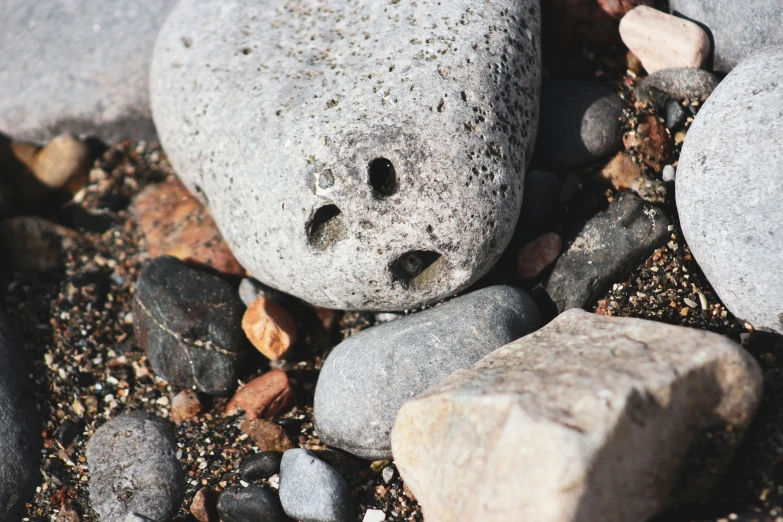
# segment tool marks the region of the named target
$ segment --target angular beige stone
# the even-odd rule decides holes
[[[514,520],[543,522],[594,521],[620,522],[646,520],[669,505],[672,493],[687,495],[710,486],[735,449],[729,440],[709,465],[694,470],[683,466],[689,451],[698,448],[699,436],[713,429],[743,433],[756,409],[762,390],[762,377],[756,361],[738,345],[717,334],[638,319],[601,316],[570,309],[542,329],[492,353],[468,369],[458,371],[441,384],[401,407],[392,434],[392,449],[400,474],[421,504],[427,521],[497,522]],[[682,469],[690,470],[683,483]]]
[[[663,69],[681,67],[700,68],[708,56],[710,49],[709,39],[704,30],[691,21],[668,14],[647,6],[639,6],[625,14],[620,23],[620,35],[624,43],[641,61],[643,66],[650,74]]]

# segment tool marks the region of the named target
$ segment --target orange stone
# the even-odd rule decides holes
[[[625,149],[635,154],[645,163],[654,169],[659,171],[671,156],[671,139],[664,125],[655,115],[648,114],[640,118],[640,122],[635,131],[629,131],[622,137]]]
[[[295,393],[284,370],[276,369],[252,380],[237,392],[228,404],[223,416],[237,415],[241,410],[246,412],[247,419],[273,419],[278,413],[286,411],[294,405],[295,399]]]
[[[282,453],[294,447],[292,440],[284,428],[277,424],[266,420],[258,419],[245,419],[241,424],[240,428],[243,433],[247,434],[258,448],[258,452],[271,451],[281,452]]]
[[[212,269],[224,275],[241,277],[246,274],[223,239],[207,209],[196,199],[178,179],[171,178],[161,183],[148,186],[134,198],[131,209],[146,239],[148,253],[152,258],[166,255],[170,255],[190,264]]]
[[[288,312],[278,304],[268,298],[259,298],[248,307],[243,317],[242,327],[246,335],[253,345],[264,355],[271,360],[275,361],[283,357],[295,342],[297,337],[297,332],[294,320]]]

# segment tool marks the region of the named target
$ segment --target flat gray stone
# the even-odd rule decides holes
[[[81,133],[96,136],[110,143],[126,138],[154,139],[156,134],[152,123],[149,105],[148,74],[154,41],[158,30],[176,0],[105,0],[98,2],[87,0],[46,0],[31,2],[24,0],[8,0],[3,4],[3,15],[0,19],[0,93],[0,131],[18,139],[44,141],[64,132]]]
[[[426,521],[502,522],[513,520],[548,522],[648,520],[675,500],[700,493],[711,486],[721,473],[750,422],[762,394],[762,376],[756,361],[736,343],[716,334],[644,320],[593,315],[578,309],[564,313],[544,328],[494,352],[470,368],[456,372],[445,381],[402,407],[394,426],[392,441],[395,463],[403,479],[422,506]],[[730,427],[737,438],[708,437],[712,430],[725,434]],[[687,462],[691,455],[703,457],[696,469]]]
[[[649,103],[658,109],[664,108],[668,100],[699,100],[710,95],[720,81],[718,77],[708,71],[692,68],[672,68],[659,71],[643,78],[636,87],[636,98],[643,103]]]
[[[284,453],[281,463],[279,487],[279,496],[284,512],[293,519],[305,522],[354,522],[356,518],[354,514],[354,502],[348,485],[339,473],[328,464],[317,458],[315,454],[304,449],[291,449]]]
[[[605,158],[622,147],[622,119],[624,102],[614,90],[596,82],[575,80],[573,81],[552,81],[545,83],[542,89],[541,114],[535,152],[535,163],[546,169],[568,169],[582,167]]]
[[[532,299],[522,291],[508,286],[495,286],[479,290],[452,300],[442,305],[364,330],[342,342],[328,356],[319,375],[314,402],[314,417],[319,440],[361,457],[373,460],[391,457],[390,434],[397,412],[404,402],[416,396],[457,370],[469,366],[490,352],[536,329],[539,325],[539,313]]]
[[[779,0],[754,0],[750,2],[743,0],[670,0],[669,5],[671,12],[695,22],[707,29],[713,42],[714,56],[714,71],[729,72],[743,59],[764,46],[783,43],[783,9]]]
[[[16,522],[22,519],[21,510],[25,503],[31,501],[35,488],[40,482],[39,462],[40,434],[40,421],[32,398],[31,385],[27,378],[28,371],[22,358],[19,341],[12,333],[4,317],[0,315],[0,522]]]
[[[290,5],[272,1],[182,0],[169,17],[156,44],[151,71],[151,97],[155,124],[172,164],[187,186],[205,201],[229,246],[251,275],[268,285],[323,307],[385,311],[409,309],[447,297],[476,281],[494,265],[511,238],[520,211],[525,171],[536,133],[540,84],[539,1],[531,0],[428,2],[362,2],[302,0]]]
[[[724,79],[704,105],[688,131],[677,170],[677,188],[676,201],[684,236],[697,262],[722,301],[733,314],[759,328],[783,334],[783,180],[783,68],[783,46],[774,46],[759,52],[741,63]]]
[[[605,211],[592,218],[572,232],[548,279],[544,284],[544,289],[560,312],[573,308],[582,308],[592,303],[622,277],[635,268],[658,247],[665,243],[670,235],[668,228],[673,222],[661,209],[644,201],[631,192],[621,192]]]
[[[156,522],[167,522],[176,514],[182,503],[185,492],[185,476],[176,454],[177,448],[170,423],[156,416],[142,413],[121,414],[101,426],[88,442],[86,455],[90,474],[89,492],[91,505],[100,517],[101,522],[120,522],[151,519]]]

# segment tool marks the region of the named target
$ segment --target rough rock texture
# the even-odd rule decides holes
[[[533,520],[540,522],[607,521],[644,521],[667,506],[674,495],[687,495],[710,486],[727,462],[741,437],[725,439],[726,445],[702,437],[715,428],[717,434],[731,428],[740,436],[750,421],[762,393],[762,377],[756,361],[739,346],[720,335],[638,319],[604,317],[574,309],[559,316],[544,329],[497,350],[467,370],[461,370],[419,398],[404,405],[397,418],[392,436],[395,461],[401,476],[422,505],[427,522]],[[698,455],[708,459],[694,474],[680,475],[687,458]],[[712,447],[700,454],[701,442]]]
[[[208,202],[213,217],[242,265],[260,281],[324,307],[397,311],[436,301],[468,286],[491,268],[509,242],[520,209],[525,170],[536,133],[540,76],[539,3],[533,0],[426,2],[360,2],[300,0],[291,4],[263,1],[184,0],[172,11],[157,42],[151,72],[151,98],[157,130],[175,169],[191,190]]]
[[[355,522],[353,498],[346,482],[334,468],[317,458],[315,454],[304,449],[293,449],[284,453],[281,463],[279,493],[283,509],[288,516],[304,522]]]
[[[88,0],[48,0],[33,2],[25,0],[11,0],[3,4],[3,15],[0,19],[0,93],[0,131],[19,139],[46,140],[63,131],[94,134],[110,143],[129,137],[153,139],[155,135],[150,116],[148,88],[148,73],[154,40],[158,30],[176,0],[106,0],[99,2]]]
[[[20,347],[4,317],[0,314],[0,522],[15,522],[21,519],[20,510],[25,502],[29,501],[40,479],[38,468],[40,440],[40,423],[34,403],[29,398],[33,396],[28,389],[27,371],[20,353]]]
[[[640,81],[636,88],[636,95],[639,101],[651,104],[659,109],[663,107],[669,99],[682,100],[697,100],[709,96],[720,81],[714,74],[700,69],[688,68],[673,68],[663,70],[647,76]]]
[[[217,508],[220,518],[224,522],[284,522],[286,518],[275,495],[266,489],[253,485],[244,488],[235,486],[228,488],[221,493],[218,499]]]
[[[774,46],[759,52],[736,67],[723,81],[704,105],[689,130],[677,169],[677,204],[683,232],[695,258],[723,302],[732,313],[757,327],[783,333],[783,207],[783,112],[783,46]]]
[[[669,6],[671,12],[700,24],[707,29],[714,43],[714,71],[728,72],[742,60],[764,46],[783,43],[783,10],[779,0],[756,0],[749,2],[738,0],[669,0]]]
[[[535,162],[544,168],[555,169],[566,169],[584,166],[604,158],[620,148],[622,136],[622,112],[625,102],[611,89],[594,81],[553,81],[545,83],[542,89],[541,118],[535,152]]]
[[[663,211],[628,192],[619,194],[606,211],[595,216],[573,232],[547,281],[544,285],[545,290],[560,312],[573,308],[584,307],[593,301],[628,270],[633,268],[669,237],[668,227],[672,221]]]
[[[99,428],[89,441],[86,454],[90,473],[90,502],[94,510],[99,514],[101,522],[123,522],[130,514],[141,515],[157,522],[166,522],[174,516],[182,503],[185,491],[185,475],[176,456],[177,447],[169,423],[152,415],[140,413],[131,413],[117,416]]]
[[[314,403],[314,418],[319,437],[323,442],[367,459],[389,458],[391,454],[389,435],[398,409],[405,401],[417,396],[430,386],[439,382],[458,369],[469,366],[493,350],[534,330],[539,324],[538,310],[532,299],[520,290],[505,286],[495,286],[473,292],[437,307],[367,329],[345,340],[332,351],[323,365],[316,388]]]
[[[244,308],[235,289],[227,282],[215,276],[189,267],[174,257],[163,256],[150,261],[143,269],[138,279],[134,307],[134,330],[137,343],[146,349],[149,362],[157,374],[174,386],[187,387],[195,386],[202,392],[215,395],[228,395],[236,385],[237,366],[247,346],[241,327],[241,321]]]

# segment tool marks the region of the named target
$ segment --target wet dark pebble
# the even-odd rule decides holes
[[[222,522],[285,522],[285,517],[278,499],[272,492],[255,485],[251,485],[244,488],[240,487],[229,487],[220,494],[217,503],[217,510]]]
[[[665,109],[665,119],[664,119],[666,128],[672,131],[679,129],[685,124],[689,114],[677,100],[670,100],[666,102]]]
[[[245,459],[242,464],[240,472],[243,480],[247,482],[252,482],[268,478],[273,475],[279,472],[282,453],[271,451],[266,451],[251,456]]]

